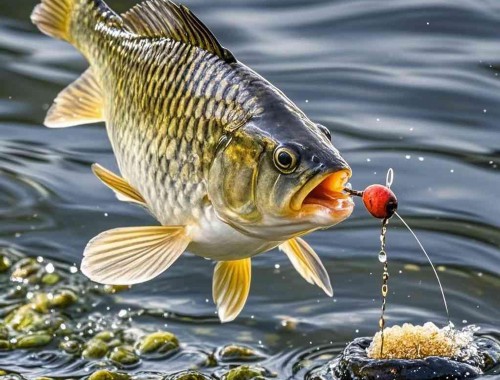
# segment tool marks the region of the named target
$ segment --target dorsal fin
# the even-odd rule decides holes
[[[210,30],[185,6],[176,4],[169,0],[149,0],[137,5],[122,15],[125,26],[132,33],[147,37],[163,37],[195,46],[212,53],[230,63],[236,61],[232,53],[222,47]]]

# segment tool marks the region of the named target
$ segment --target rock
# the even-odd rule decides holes
[[[12,349],[12,344],[7,340],[2,340],[4,339],[0,340],[0,351],[8,351]]]
[[[35,258],[24,258],[19,261],[15,264],[14,269],[11,275],[11,278],[16,281],[23,280],[31,278],[40,271],[41,267]]]
[[[127,366],[137,364],[140,360],[139,356],[134,352],[133,347],[129,346],[118,346],[113,349],[109,355],[109,359],[116,363]]]
[[[104,342],[108,343],[112,341],[115,337],[115,334],[111,331],[101,331],[94,336],[94,339],[98,339]]]
[[[16,309],[9,313],[5,319],[5,323],[12,328],[17,331],[26,331],[35,323],[39,321],[41,317],[33,308],[31,304],[27,304],[20,307]]]
[[[166,380],[208,380],[213,379],[199,372],[195,371],[187,370],[189,371],[182,371],[174,374],[167,377]]]
[[[78,295],[77,297],[76,293],[71,290],[67,289],[62,289],[64,290],[57,291],[53,296],[50,302],[51,306],[58,308],[65,308],[72,305],[73,304],[78,300]]]
[[[164,331],[160,331],[148,335],[142,338],[139,342],[137,346],[137,350],[140,355],[144,355],[155,354],[163,356],[175,352],[179,347],[179,342],[176,336],[169,332]]]
[[[11,262],[9,258],[2,254],[0,256],[0,273],[3,273],[7,271],[11,268]]]
[[[266,375],[269,375],[268,371],[263,368],[259,367],[241,366],[232,369],[225,373],[221,378],[223,380],[259,380],[266,379]]]
[[[42,277],[41,282],[45,285],[51,286],[57,284],[61,279],[61,277],[56,273],[47,273]]]
[[[80,354],[82,347],[81,343],[75,340],[70,340],[66,341],[62,341],[59,345],[59,348],[67,353],[75,356]]]
[[[26,335],[18,337],[16,343],[16,348],[23,349],[27,349],[31,348],[40,347],[47,345],[52,341],[52,335],[45,333],[36,333],[34,334]]]
[[[130,380],[131,376],[125,373],[113,372],[106,370],[100,370],[95,372],[89,376],[88,380]]]
[[[247,346],[232,344],[223,347],[219,350],[218,355],[221,361],[229,361],[231,360],[236,361],[248,361],[260,359],[264,356],[262,355],[252,348]]]
[[[132,287],[129,285],[105,285],[103,289],[105,293],[110,294],[114,294],[125,291],[130,289]]]
[[[108,351],[108,347],[106,343],[101,340],[97,339],[91,339],[84,345],[84,349],[81,356],[85,359],[101,359],[106,355]]]

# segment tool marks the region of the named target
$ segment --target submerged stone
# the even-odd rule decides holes
[[[0,351],[7,351],[12,349],[12,344],[7,340],[2,340],[4,339],[0,340]]]
[[[35,258],[24,258],[19,261],[15,264],[14,269],[10,277],[15,281],[30,280],[29,282],[35,282],[36,279],[33,276],[38,273],[41,269],[40,265]]]
[[[54,294],[50,302],[50,306],[61,308],[65,308],[73,304],[78,300],[78,296],[71,290],[67,289],[63,289]]]
[[[41,317],[33,308],[32,304],[28,304],[20,307],[16,309],[9,313],[5,319],[5,323],[12,328],[17,331],[24,331],[30,328],[31,325],[39,321]]]
[[[187,370],[189,371],[182,371],[167,377],[166,380],[208,380],[213,379],[199,372],[195,371]]]
[[[75,340],[66,340],[68,341],[63,341],[59,344],[59,348],[69,354],[74,355],[79,355],[81,351],[82,347],[81,343]]]
[[[140,357],[136,354],[131,346],[118,346],[113,349],[109,355],[109,359],[116,363],[127,366],[136,364],[140,361]]]
[[[148,355],[152,354],[163,355],[169,354],[175,351],[179,348],[179,342],[176,336],[169,332],[163,331],[159,331],[154,333],[147,335],[141,339],[137,347],[139,354],[144,355],[144,354]]]
[[[52,336],[48,334],[40,333],[36,333],[34,334],[26,335],[18,337],[16,343],[16,348],[25,349],[40,347],[47,345],[52,341]]]
[[[261,367],[253,366],[239,366],[232,369],[225,373],[221,378],[223,380],[258,380],[265,379],[270,376],[269,372],[265,369]]]
[[[111,331],[101,331],[94,336],[94,339],[98,339],[104,342],[108,343],[112,341],[115,337],[115,334]]]
[[[100,370],[95,372],[89,376],[88,380],[130,380],[131,376],[125,373],[116,372],[112,372],[107,370]]]
[[[11,262],[9,258],[2,254],[1,256],[0,254],[0,273],[3,273],[7,271],[11,268]]]
[[[45,285],[47,285],[51,286],[57,284],[61,279],[61,278],[58,274],[54,273],[48,273],[42,276],[41,282]]]
[[[262,355],[252,348],[247,346],[232,344],[223,347],[219,350],[218,355],[222,361],[233,360],[243,361],[248,360],[246,361],[256,360],[263,357]]]
[[[98,339],[91,339],[84,345],[84,349],[81,356],[85,359],[101,359],[106,355],[108,351],[108,347],[106,343]]]

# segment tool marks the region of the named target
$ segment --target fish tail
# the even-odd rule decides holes
[[[95,25],[100,22],[107,22],[120,18],[101,0],[41,0],[41,3],[36,6],[31,15],[31,21],[38,27],[40,31],[52,37],[64,40],[78,47],[80,46],[79,36],[84,36],[95,29]]]

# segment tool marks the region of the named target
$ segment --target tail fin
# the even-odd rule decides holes
[[[70,33],[70,28],[72,13],[76,0],[42,0],[42,2],[35,7],[31,15],[31,20],[44,34],[70,42],[71,38]]]

